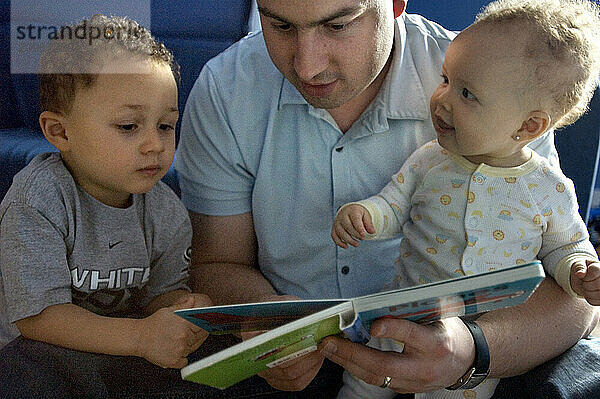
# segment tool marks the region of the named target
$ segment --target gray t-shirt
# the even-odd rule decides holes
[[[56,304],[73,303],[100,315],[120,317],[138,315],[141,308],[157,295],[180,288],[187,289],[189,250],[191,239],[191,228],[187,211],[173,192],[161,181],[147,193],[133,195],[132,204],[124,209],[110,207],[96,200],[75,183],[58,153],[47,153],[36,156],[28,166],[16,175],[11,187],[0,205],[0,348],[20,334],[13,322],[37,314],[47,307]]]

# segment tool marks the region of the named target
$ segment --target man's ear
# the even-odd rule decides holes
[[[69,144],[65,126],[66,119],[59,113],[50,111],[44,111],[40,114],[39,123],[46,139],[60,151],[65,151],[69,149]]]
[[[543,111],[533,111],[528,114],[526,121],[525,119],[522,124],[520,128],[515,135],[520,137],[521,140],[529,141],[534,139],[538,137],[547,131],[551,126],[551,117],[547,112]]]
[[[398,18],[405,10],[406,6],[406,1],[400,0],[393,0],[393,6],[394,14],[394,18]]]

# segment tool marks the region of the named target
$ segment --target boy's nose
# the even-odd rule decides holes
[[[163,141],[160,136],[160,132],[156,129],[152,129],[145,133],[143,140],[141,144],[140,151],[144,154],[155,152],[160,152],[164,150],[164,145]]]

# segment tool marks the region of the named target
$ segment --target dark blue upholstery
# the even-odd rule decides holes
[[[555,143],[559,154],[561,166],[564,172],[575,184],[581,216],[586,221],[588,220],[598,164],[598,153],[600,138],[600,90],[596,90],[595,95],[590,105],[590,111],[574,124],[556,132]],[[490,1],[472,0],[452,1],[408,0],[407,12],[423,15],[449,29],[458,30],[463,29],[473,22],[475,15]]]
[[[160,0],[151,0],[151,29],[153,34],[173,52],[176,60],[181,65],[182,79],[179,91],[179,107],[182,114],[186,99],[203,65],[209,60],[238,40],[247,33],[251,0],[182,0],[178,1]],[[12,177],[36,155],[42,152],[57,150],[44,139],[39,127],[38,120],[40,110],[38,92],[38,78],[33,74],[10,74],[10,0],[0,0],[0,200],[3,198],[12,181]],[[179,193],[175,170],[172,168],[163,180]]]

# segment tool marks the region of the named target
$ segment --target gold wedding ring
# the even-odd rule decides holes
[[[393,378],[389,376],[385,376],[383,384],[379,387],[383,388],[387,388],[390,384],[392,379]]]

